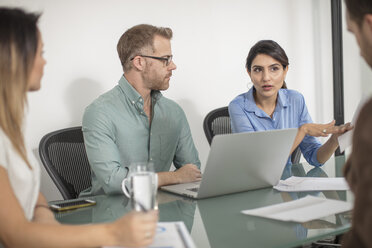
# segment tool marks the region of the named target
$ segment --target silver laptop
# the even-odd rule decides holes
[[[279,181],[290,154],[290,150],[292,146],[297,132],[296,128],[291,129],[286,129],[234,134],[218,135],[213,138],[209,154],[203,175],[202,181],[190,183],[171,185],[161,187],[162,190],[198,199],[261,188],[276,185]]]

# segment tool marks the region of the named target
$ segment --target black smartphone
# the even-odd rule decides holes
[[[50,205],[50,208],[55,211],[64,211],[91,206],[95,205],[97,203],[93,200],[89,199],[77,199],[75,200],[71,200],[66,202],[56,203]]]

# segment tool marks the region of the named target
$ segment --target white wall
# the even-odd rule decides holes
[[[116,44],[122,33],[131,26],[142,23],[171,27],[175,33],[172,43],[174,60],[178,67],[171,80],[170,89],[163,94],[177,102],[185,109],[202,164],[205,163],[209,149],[202,127],[203,118],[212,109],[226,105],[237,95],[247,90],[250,81],[244,67],[245,58],[251,46],[260,39],[272,39],[277,41],[286,51],[290,61],[289,71],[286,81],[289,87],[303,93],[307,102],[309,111],[315,122],[326,122],[333,119],[330,5],[329,1],[313,0],[230,0],[195,0],[183,1],[161,0],[156,1],[148,0],[133,1],[115,0],[100,1],[96,0],[0,0],[0,6],[20,6],[28,10],[44,12],[39,25],[44,39],[46,64],[41,91],[29,94],[29,111],[27,121],[26,137],[32,149],[37,149],[40,140],[43,135],[54,130],[72,126],[81,125],[81,117],[86,106],[99,95],[115,86],[122,73],[120,64],[116,51]],[[348,106],[355,106],[361,94],[361,89],[366,84],[359,84],[364,75],[361,70],[368,71],[363,66],[352,71],[353,77],[345,73],[345,91],[347,95],[347,116],[351,116]],[[361,62],[355,50],[355,42],[349,34],[345,34],[345,67],[358,67]],[[51,182],[45,181],[42,190],[49,200],[57,198]]]

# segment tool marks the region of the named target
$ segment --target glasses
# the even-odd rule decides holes
[[[172,62],[173,56],[174,55],[168,55],[161,57],[152,56],[144,55],[135,55],[138,56],[143,57],[150,58],[162,61],[165,61],[165,65],[167,66]],[[132,61],[135,57],[134,57],[130,60]]]

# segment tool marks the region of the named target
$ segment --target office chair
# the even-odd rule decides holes
[[[73,199],[78,197],[81,191],[91,186],[91,172],[85,149],[83,136],[81,126],[58,130],[47,134],[40,140],[39,149],[40,158],[46,170],[61,193],[64,199]]]
[[[212,140],[215,135],[224,134],[228,134],[232,132],[231,129],[230,117],[229,116],[228,107],[220,107],[222,108],[215,109],[208,113],[203,122],[203,127],[206,137],[208,141],[209,145],[211,145]]]
[[[208,141],[209,145],[211,145],[212,140],[215,135],[232,133],[231,128],[230,115],[229,117],[228,107],[226,106],[227,107],[223,107],[216,109],[215,109],[208,113],[204,119],[203,123],[203,127],[206,137]],[[301,156],[301,152],[299,148],[298,146],[292,154],[291,157],[292,164],[298,164],[300,160]]]

